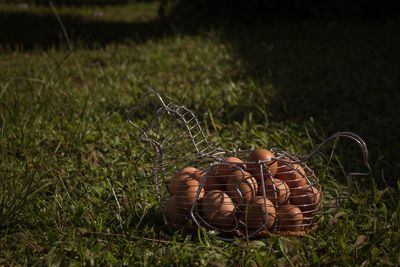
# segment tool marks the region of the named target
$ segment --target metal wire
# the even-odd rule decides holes
[[[251,150],[224,150],[209,143],[195,114],[185,107],[172,101],[168,103],[153,89],[142,96],[138,106],[131,108],[128,112],[128,122],[139,131],[138,136],[140,141],[154,148],[155,156],[153,168],[154,187],[166,224],[179,227],[191,220],[198,227],[205,228],[214,233],[222,240],[232,241],[236,238],[253,238],[263,233],[292,234],[300,233],[304,234],[314,229],[322,215],[328,213],[332,207],[338,207],[342,198],[347,196],[351,190],[352,176],[368,175],[371,171],[368,161],[368,149],[362,138],[352,132],[339,132],[327,138],[308,155],[295,155],[276,148],[271,149],[273,157],[254,161],[248,160]],[[368,172],[351,172],[347,175],[348,189],[347,195],[341,194],[337,195],[333,206],[323,204],[324,193],[312,169],[307,166],[306,162],[332,140],[343,137],[351,139],[358,145],[363,153],[364,163]],[[146,126],[142,127],[135,123],[136,113],[145,110],[144,103],[152,98],[159,102],[160,106],[151,116]],[[230,162],[228,157],[235,157],[236,162]],[[147,145],[141,155],[148,151]],[[190,171],[181,171],[190,166]]]

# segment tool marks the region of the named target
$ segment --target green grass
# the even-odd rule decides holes
[[[31,7],[27,10],[11,5],[1,6],[0,15],[5,22],[0,28],[2,44],[0,55],[0,265],[151,265],[155,266],[186,265],[220,266],[231,265],[261,266],[270,265],[349,265],[353,266],[400,265],[399,155],[399,81],[398,22],[361,22],[353,21],[330,23],[312,21],[304,22],[269,22],[240,25],[224,21],[214,24],[201,23],[195,18],[182,25],[179,18],[172,21],[173,27],[162,28],[156,16],[157,3],[134,3],[126,6],[98,7],[103,13],[102,17],[92,16],[93,7],[66,7],[57,9],[75,49],[71,52],[51,7]],[[365,138],[370,150],[373,175],[360,179],[357,190],[336,213],[324,216],[317,231],[303,238],[271,237],[258,240],[227,243],[207,237],[200,231],[171,231],[163,225],[151,178],[146,176],[152,163],[147,157],[136,170],[133,162],[143,147],[136,137],[136,132],[126,121],[126,112],[150,86],[183,103],[198,114],[211,141],[226,147],[280,147],[299,154],[307,153],[329,134],[341,130],[351,130]],[[310,162],[327,190],[333,186],[330,181],[345,185],[340,163],[346,171],[363,170],[362,159],[357,147],[345,142],[339,142],[332,162],[327,166],[330,153],[329,148]],[[6,26],[23,17],[14,33]],[[38,25],[28,32],[28,25],[34,22]]]

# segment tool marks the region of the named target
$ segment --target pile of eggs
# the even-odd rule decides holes
[[[245,154],[246,162],[236,157],[229,157],[209,168],[205,171],[192,167],[186,167],[179,172],[169,181],[168,186],[169,197],[165,206],[166,223],[171,226],[181,226],[189,219],[195,217],[197,222],[209,228],[224,232],[249,233],[264,230],[271,232],[292,232],[308,230],[314,223],[314,216],[321,206],[321,195],[320,188],[310,179],[303,167],[290,158],[279,156],[266,149],[257,149]]]

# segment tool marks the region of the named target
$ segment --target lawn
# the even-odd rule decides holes
[[[176,265],[211,266],[320,265],[355,266],[400,265],[400,162],[400,87],[400,22],[393,18],[384,20],[348,19],[278,19],[246,18],[239,20],[228,11],[208,20],[204,10],[193,10],[178,2],[169,6],[170,19],[161,22],[157,15],[158,2],[142,2],[107,6],[80,6],[5,4],[0,6],[0,236],[0,265],[140,265],[167,266]],[[338,131],[352,131],[364,138],[369,148],[372,175],[358,178],[353,195],[335,212],[324,216],[315,232],[302,238],[273,236],[256,240],[240,240],[230,243],[211,238],[200,231],[185,229],[171,232],[163,223],[149,172],[153,162],[146,156],[138,169],[133,163],[143,148],[135,130],[127,121],[127,112],[150,87],[186,105],[198,115],[211,142],[226,148],[279,147],[296,154],[307,154],[329,135]],[[365,170],[358,147],[347,141],[339,141],[331,159],[332,147],[328,147],[309,162],[326,190],[338,185],[346,186],[344,173]]]

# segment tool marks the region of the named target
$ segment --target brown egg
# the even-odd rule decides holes
[[[199,182],[196,180],[192,178],[193,179],[188,179],[178,185],[178,188],[176,194],[175,193],[177,207],[182,210],[183,214],[189,214],[193,204],[195,204],[197,191],[200,190],[199,197],[197,198],[201,199],[204,195],[204,189],[199,187]]]
[[[302,229],[303,218],[303,214],[299,208],[295,206],[290,204],[286,204],[277,208],[277,216],[279,228],[279,230],[284,231],[298,231]]]
[[[274,158],[274,154],[270,151],[265,149],[257,149],[253,151],[252,151],[249,156],[249,161],[251,162],[266,161],[265,164],[268,168],[268,170],[265,169],[265,166],[263,166],[263,172],[264,178],[268,176],[274,176],[277,170],[277,161],[271,159]],[[249,163],[247,167],[248,167],[248,171],[253,174],[253,175],[257,180],[261,179],[260,165],[257,163]]]
[[[306,179],[306,174],[303,168],[298,164],[293,164],[293,168],[286,166],[278,170],[280,171],[276,173],[275,177],[282,180],[287,183],[287,184],[290,188],[290,189],[307,187],[309,185],[307,180]]]
[[[244,218],[246,225],[251,229],[262,227],[270,228],[275,222],[276,212],[274,207],[271,201],[261,196],[257,196],[251,200],[247,206],[247,210],[245,211]]]
[[[257,181],[251,175],[251,174],[245,171],[243,173],[237,169],[231,173],[227,181],[227,185],[226,186],[228,195],[230,195],[234,202],[238,204],[245,204],[249,201],[256,196],[258,188]]]
[[[180,171],[180,175],[189,175],[193,178],[200,182],[202,178],[204,173],[198,169],[193,167],[186,167]]]
[[[292,166],[294,164],[293,160],[290,159],[286,157],[282,157],[278,162],[277,165],[278,163],[277,169],[277,173],[287,172],[292,170],[292,168],[288,166]]]
[[[293,189],[291,192],[290,202],[298,207],[303,212],[303,216],[307,219],[312,219],[312,217],[315,211],[316,211],[320,208],[321,204],[321,193],[319,189],[313,186],[309,186],[309,187],[297,189]]]
[[[208,192],[215,190],[218,190],[225,191],[225,184],[220,181],[220,176],[218,172],[218,166],[215,166],[206,173],[204,174],[206,178],[204,186],[205,191]]]
[[[236,223],[234,211],[235,207],[230,197],[225,193],[219,190],[212,190],[214,191],[207,192],[204,197],[202,201],[202,212],[204,215],[206,220],[212,225],[218,228],[225,229],[230,229],[234,228]]]
[[[171,195],[175,195],[178,189],[179,184],[183,182],[188,179],[195,179],[199,182],[200,182],[203,176],[203,172],[196,168],[192,167],[189,166],[184,168],[179,172],[169,181],[168,186],[168,190],[170,194]]]
[[[186,219],[184,214],[178,209],[176,204],[176,200],[175,196],[171,196],[167,201],[165,208],[165,214],[167,222],[168,225],[172,227],[181,225]]]
[[[228,157],[223,160],[222,163],[228,163],[233,165],[235,166],[232,166],[230,165],[220,165],[218,166],[219,171],[218,172],[222,177],[228,175],[234,171],[239,169],[235,168],[237,167],[233,167],[236,166],[241,168],[242,170],[246,170],[246,166],[241,159],[240,159],[236,157]]]
[[[200,171],[198,169],[194,167],[189,166],[184,168],[179,172],[182,173],[186,173],[184,172],[192,173]]]
[[[179,193],[179,186],[187,180],[194,179],[193,174],[194,173],[183,172],[185,173],[179,172],[169,181],[168,186],[168,190],[170,194],[171,195],[175,195],[178,191]]]
[[[221,165],[217,165],[207,173],[206,187],[206,191],[218,190],[225,191],[226,189],[225,185],[227,184],[227,181],[232,171],[238,170],[238,169],[231,165],[223,164],[219,164]],[[243,164],[243,161],[238,158],[234,157],[228,157],[221,162],[224,163],[228,163],[233,164],[245,170],[247,165]]]
[[[288,200],[290,195],[290,190],[288,185],[283,181],[279,179],[273,178],[272,179],[266,179],[264,183],[265,185],[265,189],[267,198],[275,205],[281,205],[285,204]],[[263,192],[261,184],[259,187],[258,194],[259,196],[263,196]]]
[[[204,172],[201,171],[197,171],[192,173],[192,177],[199,182],[201,182],[202,178],[203,178]]]

